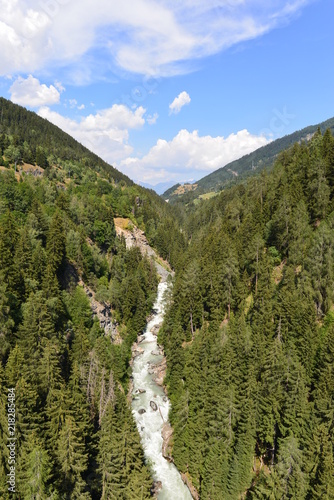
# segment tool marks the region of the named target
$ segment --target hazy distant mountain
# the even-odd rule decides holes
[[[139,181],[136,181],[138,184],[144,187],[149,189],[153,189],[157,194],[162,195],[165,199],[166,197],[166,193],[170,192],[170,189],[172,193],[179,185],[180,187],[180,183],[175,184],[174,181],[167,181],[159,183],[155,185],[153,185]],[[184,183],[189,184],[194,181],[182,181],[182,185]]]

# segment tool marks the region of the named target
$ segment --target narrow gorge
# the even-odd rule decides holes
[[[139,337],[138,342],[133,348],[134,356],[132,371],[133,379],[133,390],[132,409],[140,435],[146,459],[151,468],[155,482],[159,500],[191,500],[191,495],[187,487],[183,482],[180,474],[174,465],[163,456],[163,450],[164,440],[162,434],[166,438],[171,431],[168,421],[168,413],[170,404],[162,386],[155,383],[156,371],[154,367],[163,362],[163,356],[157,344],[157,332],[163,319],[164,311],[164,293],[168,286],[166,281],[162,281],[159,285],[157,298],[152,316],[143,335]]]
[[[149,244],[143,231],[132,225],[128,228],[129,220],[119,218],[114,220],[118,237],[124,238],[127,249],[137,246],[143,254],[149,256],[154,261],[157,272],[161,280],[158,286],[158,295],[144,333],[138,337],[137,341],[132,348],[133,355],[132,362],[132,409],[140,436],[146,460],[152,472],[155,485],[155,493],[159,500],[191,500],[192,496],[188,488],[183,481],[181,475],[169,457],[168,442],[172,434],[172,429],[168,421],[168,415],[170,403],[163,387],[163,380],[166,368],[166,362],[163,352],[157,342],[157,336],[164,317],[165,299],[165,293],[169,285],[168,278],[172,273],[167,262],[163,261]]]

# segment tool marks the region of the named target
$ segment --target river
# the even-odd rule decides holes
[[[168,413],[170,405],[162,387],[158,386],[153,379],[153,375],[149,373],[150,363],[156,363],[162,360],[162,355],[154,355],[158,349],[156,336],[151,331],[162,322],[164,313],[163,294],[167,287],[166,281],[159,284],[157,298],[153,307],[154,311],[153,318],[148,322],[142,341],[139,346],[143,349],[143,353],[135,357],[132,370],[133,382],[133,393],[135,397],[132,402],[132,408],[139,432],[146,459],[152,468],[154,481],[161,481],[162,487],[158,495],[158,500],[192,500],[189,490],[183,482],[177,468],[163,457],[162,452],[163,440],[161,434],[164,421],[168,421]],[[155,412],[149,402],[155,403],[158,408]],[[140,414],[139,410],[146,410]]]

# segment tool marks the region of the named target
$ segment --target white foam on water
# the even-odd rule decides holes
[[[152,351],[157,350],[157,337],[151,332],[155,326],[162,322],[164,313],[163,295],[167,287],[167,283],[160,283],[158,287],[158,295],[154,307],[154,315],[147,325],[143,341],[139,346],[145,351],[134,359],[132,372],[134,389],[132,394],[136,397],[132,402],[132,408],[146,458],[152,466],[154,480],[162,482],[162,489],[158,495],[158,500],[192,500],[189,490],[183,482],[179,472],[176,467],[162,456],[162,448],[163,440],[161,434],[164,421],[167,421],[170,404],[162,388],[155,383],[152,375],[148,372],[150,365],[160,361],[162,356],[152,355]],[[155,402],[158,407],[157,412],[150,407],[150,401]],[[139,409],[144,409],[146,413],[138,414]],[[141,394],[137,393],[138,388],[145,391]]]

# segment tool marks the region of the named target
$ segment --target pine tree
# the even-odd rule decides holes
[[[46,500],[49,496],[50,490],[49,483],[51,476],[52,463],[48,454],[39,441],[33,436],[31,436],[20,451],[20,455],[17,468],[17,487],[23,499]]]
[[[98,461],[99,465],[99,471],[102,477],[102,487],[101,500],[129,499],[130,500],[150,498],[151,480],[147,469],[144,463],[144,459],[143,452],[140,445],[140,439],[131,413],[127,406],[125,396],[117,389],[115,403],[109,403],[102,421],[100,433]]]
[[[24,374],[30,382],[37,388],[45,383],[38,374],[36,367],[40,366],[40,361],[43,356],[44,350],[49,340],[55,341],[56,336],[54,327],[43,296],[42,292],[38,292],[31,294],[25,305],[23,322],[19,330],[19,345],[26,361],[24,368]]]
[[[47,235],[46,250],[49,265],[54,273],[57,273],[64,261],[65,255],[65,244],[66,240],[65,233],[63,216],[61,212],[56,211],[51,221],[50,227]]]
[[[277,459],[277,464],[275,468],[275,474],[277,475],[278,483],[278,487],[275,492],[276,498],[294,498],[297,500],[304,500],[306,496],[308,485],[307,476],[304,470],[303,463],[303,455],[297,439],[291,434],[279,441],[279,453]]]
[[[7,285],[3,281],[2,275],[0,273],[0,361],[4,360],[9,351],[12,341],[12,332],[14,325],[14,321],[11,316],[10,312],[10,308],[9,301],[6,291],[7,291]]]
[[[78,482],[81,490],[82,488],[82,473],[87,470],[87,454],[85,450],[84,442],[78,426],[73,417],[66,415],[64,423],[60,431],[57,446],[56,456],[57,455],[59,475],[62,481],[62,485],[61,488],[66,495],[73,490]]]
[[[112,404],[108,405],[101,427],[99,443],[99,453],[98,457],[99,469],[102,479],[102,487],[101,500],[116,500],[126,498],[125,487],[126,489],[126,480],[124,467],[125,465],[125,455],[124,442],[122,432],[123,420],[121,420],[121,414],[114,408]]]
[[[313,458],[312,463],[314,464],[311,473],[311,485],[308,498],[328,500],[334,497],[334,485],[333,470],[334,466],[333,459],[333,447],[331,438],[326,425],[321,423],[318,427],[314,436],[312,450],[313,448]]]

